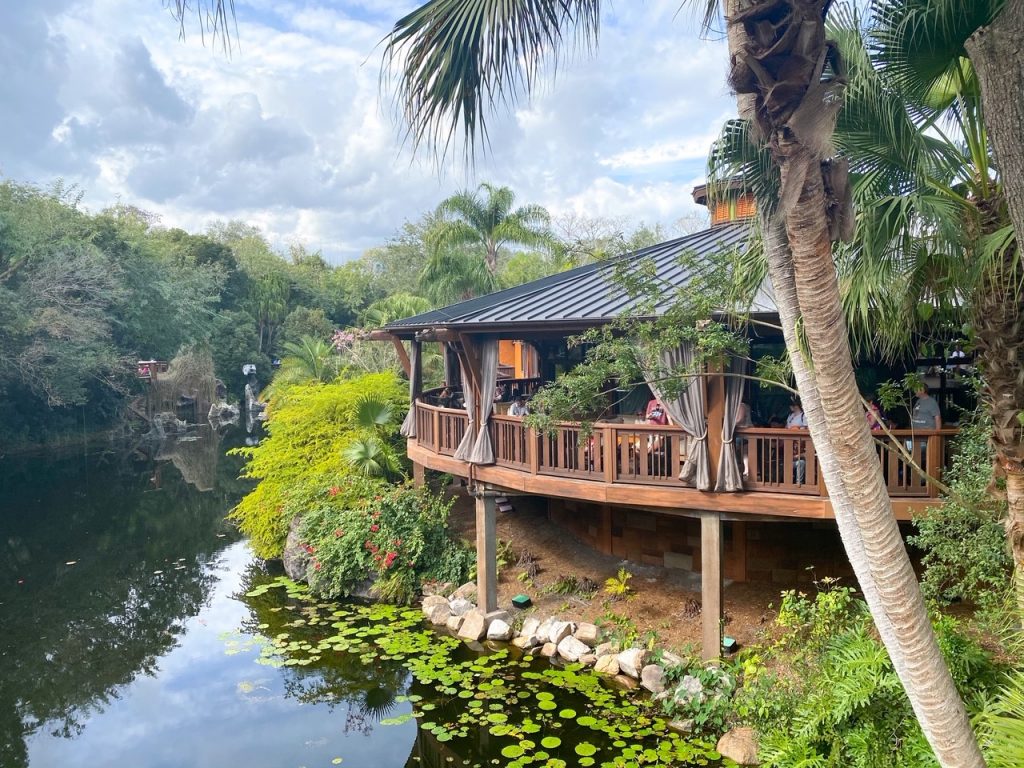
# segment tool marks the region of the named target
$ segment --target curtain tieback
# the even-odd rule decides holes
[[[727,440],[723,440],[723,444],[731,444],[735,441],[733,439],[729,439]]]
[[[699,436],[694,436],[697,441],[703,441],[707,439],[708,432],[706,428],[705,431]]]

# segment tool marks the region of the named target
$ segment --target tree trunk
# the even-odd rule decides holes
[[[497,263],[498,251],[497,244],[490,240],[488,240],[486,244],[486,262],[488,270],[492,276],[497,275],[498,267]]]
[[[827,488],[840,487],[849,495],[870,578],[878,593],[873,596],[872,615],[888,617],[895,634],[886,643],[892,658],[906,662],[901,679],[925,735],[942,766],[985,766],[960,698],[934,636],[924,601],[898,528],[857,389],[832,253],[824,186],[817,159],[801,146],[783,146],[780,162],[784,188],[793,175],[802,180],[798,197],[786,217],[786,229],[792,252],[796,292],[827,431],[828,445],[841,469],[837,475],[832,467],[823,467]]]
[[[1002,272],[994,275],[983,289],[977,334],[984,365],[985,393],[994,420],[993,442],[999,464],[1006,473],[1008,506],[1007,533],[1014,559],[1016,588],[1020,619],[1024,622],[1024,455],[1020,417],[1024,403],[1024,341],[1021,327],[1024,317],[1020,285],[1022,274],[1016,252],[1003,257]],[[1024,145],[1019,136],[1024,121],[1024,3],[1016,1],[1006,3],[992,24],[977,31],[965,44],[980,85],[985,124],[994,149],[1010,219],[1018,236],[1024,235]]]

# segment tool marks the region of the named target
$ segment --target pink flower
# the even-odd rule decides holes
[[[333,486],[328,490],[328,494],[331,498],[337,496],[341,489],[337,486]]]
[[[317,570],[317,571],[321,570],[321,564],[320,562],[316,562],[314,566],[315,570]]]
[[[379,530],[379,526],[377,524],[373,524],[372,526],[371,524],[370,531],[372,532],[376,532]]]

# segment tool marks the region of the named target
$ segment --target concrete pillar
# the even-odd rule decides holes
[[[723,593],[722,560],[723,543],[721,519],[719,513],[705,512],[701,514],[701,568],[702,600],[702,658],[707,661],[715,660],[721,657],[721,631],[723,615]]]
[[[496,508],[495,497],[486,493],[480,493],[476,498],[476,534],[478,607],[486,613],[497,610],[497,571],[496,548]]]
[[[412,461],[412,466],[413,482],[415,487],[420,488],[425,485],[425,467],[418,463]]]

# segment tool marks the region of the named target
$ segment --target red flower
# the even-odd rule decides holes
[[[394,540],[393,545],[396,547],[400,547],[402,543],[402,539],[398,539]]]
[[[321,568],[321,564],[320,562],[316,562],[314,566],[315,570],[319,571]]]
[[[315,549],[312,545],[308,544],[304,547],[307,553],[311,554],[316,551],[315,550]]]
[[[341,489],[337,486],[333,486],[328,490],[328,494],[331,498],[337,496]]]
[[[339,538],[343,536],[344,535],[342,529],[338,528],[334,532],[335,537]]]
[[[379,530],[379,526],[377,524],[373,524],[372,526],[371,524],[370,531],[372,532],[376,532]]]

